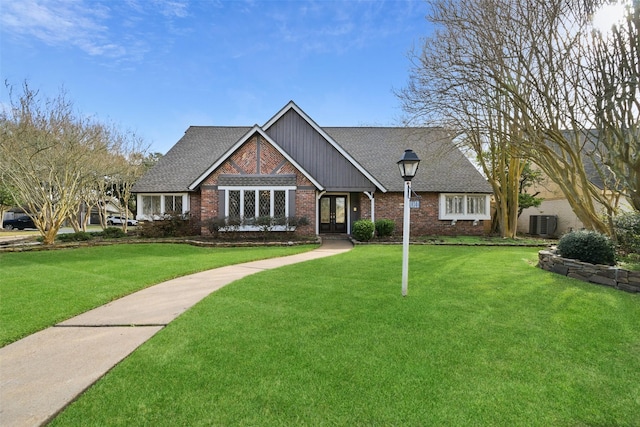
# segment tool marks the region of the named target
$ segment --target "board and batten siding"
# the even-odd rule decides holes
[[[294,110],[289,110],[265,132],[278,144],[320,183],[324,186],[326,191],[374,191],[376,186],[319,133]]]

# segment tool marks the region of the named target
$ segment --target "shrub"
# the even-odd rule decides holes
[[[115,227],[107,227],[99,234],[103,237],[109,239],[114,239],[121,238],[126,236],[126,234],[121,228]]]
[[[619,249],[624,254],[640,254],[640,212],[628,212],[616,216],[613,221],[614,229]]]
[[[273,218],[269,216],[260,216],[256,218],[255,219],[255,225],[259,228],[261,232],[267,232],[271,230],[273,226]]]
[[[388,219],[380,219],[375,221],[375,229],[378,237],[386,237],[391,236],[395,228],[395,221]]]
[[[362,219],[355,222],[353,227],[352,234],[358,241],[368,241],[373,237],[374,229],[375,231],[375,226],[373,222],[367,219]]]
[[[309,221],[307,217],[301,216],[303,217],[298,217],[292,216],[294,217],[288,217],[287,219],[287,223],[289,227],[305,226],[309,225]]]
[[[188,236],[192,234],[192,224],[188,214],[177,214],[173,215],[167,214],[163,220],[147,221],[138,226],[137,230],[140,236],[149,238],[166,237],[177,237]]]
[[[92,239],[93,237],[90,233],[81,231],[77,231],[79,232],[71,233],[59,234],[57,237],[58,240],[62,242],[83,241],[87,241]]]
[[[594,231],[578,231],[565,234],[559,241],[557,249],[560,255],[567,258],[576,259],[580,261],[594,264],[615,265],[615,252],[613,242],[606,236]]]
[[[215,217],[204,221],[204,226],[208,229],[212,236],[217,237],[219,234],[220,230],[227,226],[225,218]]]

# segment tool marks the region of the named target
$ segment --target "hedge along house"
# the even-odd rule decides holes
[[[483,221],[490,220],[491,187],[464,155],[453,145],[451,135],[439,128],[375,127],[320,127],[293,102],[289,103],[261,127],[191,126],[178,142],[132,189],[137,196],[137,220],[154,220],[169,212],[188,213],[201,234],[209,234],[208,222],[216,219],[237,225],[227,230],[258,230],[256,218],[269,217],[276,219],[273,230],[285,230],[286,219],[303,217],[307,220],[297,227],[295,232],[300,234],[351,233],[353,223],[360,219],[390,219],[396,222],[396,232],[402,232],[403,206],[403,182],[396,163],[407,147],[413,149],[422,160],[412,186],[415,193],[411,203],[411,235],[478,235],[484,232]]]

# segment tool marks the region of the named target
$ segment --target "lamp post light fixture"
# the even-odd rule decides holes
[[[408,289],[408,266],[410,223],[410,208],[411,186],[411,181],[414,177],[417,171],[420,160],[414,151],[410,149],[406,149],[402,157],[397,163],[399,167],[401,176],[404,180],[404,208],[403,231],[403,250],[402,273],[402,296],[406,296]]]

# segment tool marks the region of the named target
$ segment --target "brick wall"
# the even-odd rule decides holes
[[[458,221],[452,226],[450,220],[438,220],[439,194],[433,193],[419,192],[420,209],[410,209],[411,219],[410,236],[431,235],[484,235],[483,220],[474,226],[472,221]],[[396,225],[394,234],[401,235],[403,231],[403,218],[404,212],[403,193],[383,193],[375,192],[375,219],[392,219]],[[368,197],[362,197],[360,203],[361,218],[371,218],[370,201]]]
[[[296,233],[304,235],[312,235],[316,234],[315,229],[316,231],[315,189],[302,189],[296,191],[296,217],[306,217],[309,223],[307,226],[299,227],[296,229]]]
[[[218,195],[217,185],[220,175],[225,174],[239,175],[250,174],[272,175],[279,174],[295,174],[297,187],[295,204],[297,217],[306,217],[310,224],[306,226],[299,226],[296,230],[296,234],[315,234],[316,226],[316,198],[314,185],[272,146],[259,136],[254,136],[245,143],[209,176],[201,184],[199,193],[191,194],[191,214],[197,224],[201,224],[200,231],[204,236],[210,232],[202,225],[204,221],[219,216]],[[411,209],[411,236],[430,235],[484,235],[483,221],[474,227],[473,221],[458,221],[453,227],[450,221],[438,221],[439,198],[437,193],[420,193],[420,209]],[[403,226],[403,193],[385,193],[375,192],[375,219],[391,219],[396,223],[395,234],[401,235]],[[371,218],[370,199],[362,194],[358,206],[361,218]]]
[[[289,162],[272,146],[261,137],[255,136],[246,142],[208,177],[200,185],[199,218],[202,221],[220,216],[218,203],[219,195],[217,188],[219,176],[225,174],[239,175],[254,174],[266,175],[289,174],[296,174],[296,185],[303,188],[296,191],[296,217],[304,216],[308,219],[309,225],[296,228],[296,234],[315,234],[315,190],[312,183]],[[205,235],[209,234],[208,228],[202,226],[200,230],[201,234]],[[192,204],[192,210],[196,208]]]
[[[201,218],[201,197],[200,193],[191,193],[189,196],[190,214],[189,212],[190,219],[192,226],[192,231],[194,234],[198,234],[200,230]]]

